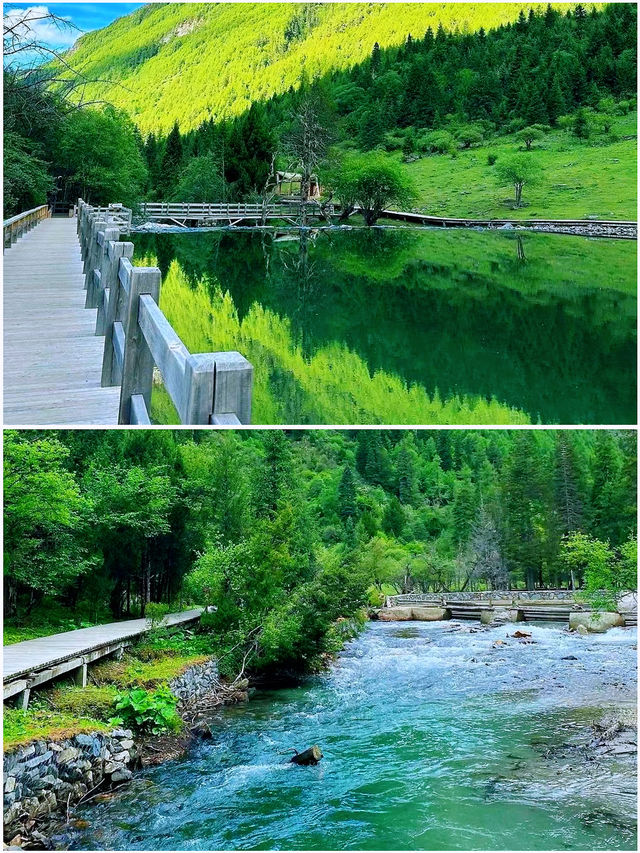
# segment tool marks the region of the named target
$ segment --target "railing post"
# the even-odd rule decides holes
[[[121,320],[124,313],[123,308],[124,300],[119,278],[119,269],[121,258],[132,258],[134,250],[134,244],[127,242],[112,242],[108,244],[107,253],[108,262],[102,277],[102,284],[105,291],[109,290],[109,296],[103,318],[105,339],[102,368],[101,381],[102,386],[112,387],[121,384],[114,368],[114,362],[113,339],[114,323]],[[101,334],[97,322],[96,334]],[[98,313],[98,323],[101,317]]]
[[[103,303],[103,292],[104,288],[103,275],[103,268],[108,260],[108,245],[110,241],[117,241],[120,233],[118,228],[107,228],[96,235],[98,249],[96,261],[96,265],[93,270],[89,272],[87,282],[88,282],[85,308],[99,308]]]
[[[104,335],[106,326],[105,300],[108,301],[113,283],[117,276],[120,254],[116,257],[115,253],[109,251],[111,245],[118,246],[119,229],[105,229],[99,270],[94,271],[94,303],[93,307],[97,307],[96,330],[95,335]],[[133,248],[132,244],[126,244]]]
[[[131,423],[131,396],[142,395],[148,411],[150,410],[154,361],[141,329],[138,321],[139,301],[141,295],[148,294],[158,303],[161,279],[161,271],[156,268],[139,268],[133,267],[130,272],[128,300],[123,321],[125,336],[125,345],[119,415],[119,423],[126,424]]]
[[[189,355],[186,362],[184,380],[185,385],[183,406],[181,407],[180,414],[182,424],[209,424],[211,415],[214,396],[215,370],[215,362],[211,354]]]
[[[253,373],[253,367],[250,362],[239,353],[234,351],[214,353],[215,366],[214,389],[212,413],[212,423],[216,423],[215,417],[220,416],[235,414],[241,424],[251,424],[251,404]]]
[[[97,217],[91,224],[89,242],[87,256],[84,269],[85,273],[85,289],[88,289],[89,281],[93,274],[93,270],[96,268],[98,260],[100,248],[98,244],[98,232],[107,228],[108,224],[106,219],[102,217]]]

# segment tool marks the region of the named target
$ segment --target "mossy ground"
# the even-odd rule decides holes
[[[205,655],[190,655],[169,649],[160,651],[146,645],[136,646],[119,661],[106,661],[91,668],[89,672],[90,682],[84,689],[66,681],[38,692],[27,711],[5,706],[3,721],[4,750],[39,739],[61,740],[83,732],[106,731],[114,727],[107,722],[118,715],[114,705],[120,692],[135,688],[154,690],[168,685],[170,681],[191,666],[204,662],[209,658]]]

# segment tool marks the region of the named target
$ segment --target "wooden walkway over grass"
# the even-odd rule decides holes
[[[26,641],[3,647],[3,699],[21,694],[19,702],[23,708],[27,706],[31,689],[67,673],[75,673],[77,682],[86,685],[88,664],[106,655],[119,652],[133,640],[150,630],[150,620],[143,618],[80,629]],[[198,608],[168,615],[163,622],[163,626],[174,626],[192,622],[199,619],[202,611]]]
[[[46,218],[4,253],[4,425],[118,424],[120,388],[101,386],[101,377],[104,340],[96,335],[96,310],[85,309],[83,264],[74,218]]]

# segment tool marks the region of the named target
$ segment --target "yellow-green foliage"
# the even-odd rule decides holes
[[[52,740],[61,740],[76,734],[89,732],[108,731],[110,727],[104,722],[87,717],[79,716],[72,713],[64,713],[39,709],[24,711],[12,708],[5,708],[3,714],[3,749],[7,750],[37,739]]]
[[[191,666],[205,662],[208,658],[204,656],[166,655],[161,658],[148,661],[143,661],[135,657],[127,655],[120,661],[110,661],[95,667],[92,671],[92,678],[99,685],[113,685],[121,689],[136,687],[154,688],[166,684]]]
[[[172,3],[147,5],[107,27],[81,37],[67,58],[88,77],[113,82],[83,87],[83,98],[88,101],[97,96],[126,109],[143,131],[168,130],[176,119],[184,131],[211,117],[219,118],[240,114],[250,107],[252,101],[267,99],[298,85],[303,71],[310,78],[337,68],[344,69],[368,57],[376,41],[383,47],[401,44],[410,33],[421,38],[429,26],[435,31],[440,23],[448,30],[473,31],[516,20],[521,8],[543,10],[546,3],[350,3],[306,4],[272,3]],[[569,4],[551,4],[565,10]]]
[[[253,421],[262,424],[295,423],[360,423],[437,424],[441,423],[508,424],[529,422],[526,415],[495,400],[455,396],[443,401],[437,392],[431,397],[424,388],[381,370],[372,374],[362,358],[343,344],[334,342],[320,348],[308,359],[293,337],[289,321],[255,303],[241,321],[230,296],[215,286],[208,289],[202,282],[192,289],[178,264],[174,261],[165,277],[161,292],[160,305],[180,337],[192,352],[234,350],[241,352],[254,364]],[[276,394],[272,386],[280,382],[280,392]],[[158,420],[159,412],[154,405],[154,419]]]

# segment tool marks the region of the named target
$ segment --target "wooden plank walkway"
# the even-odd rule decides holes
[[[88,653],[99,648],[137,637],[149,630],[150,624],[148,619],[142,618],[86,628],[35,639],[3,647],[3,679],[5,683],[24,675],[34,673]],[[177,625],[193,621],[201,615],[201,609],[194,609],[178,613],[170,614],[165,618],[163,625]]]
[[[80,247],[76,232],[76,218],[50,218],[44,220],[15,243],[4,255],[4,425],[117,425],[120,387],[100,387],[104,339],[95,335],[96,310],[84,308],[86,296]]]

